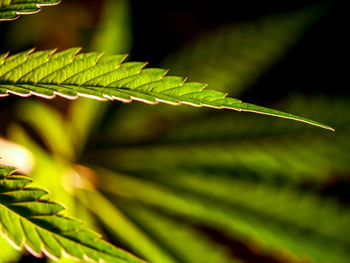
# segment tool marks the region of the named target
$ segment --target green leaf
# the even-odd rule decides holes
[[[60,113],[52,107],[40,101],[35,101],[27,100],[17,106],[16,110],[20,119],[25,122],[32,126],[40,135],[44,141],[45,145],[52,151],[52,153],[58,156],[64,156],[68,160],[74,159],[74,149],[72,143],[70,139],[70,132],[69,127],[65,121]],[[31,114],[25,114],[30,110]],[[46,127],[50,127],[49,129]]]
[[[132,222],[107,199],[97,191],[81,189],[78,193],[78,199],[82,202],[98,217],[101,222],[110,233],[126,244],[136,253],[153,263],[177,263],[177,262],[170,253],[147,235],[144,231]]]
[[[102,19],[99,23],[98,27],[92,38],[90,46],[90,50],[98,50],[103,51],[108,54],[118,53],[129,52],[131,48],[132,36],[132,29],[131,25],[132,17],[130,7],[130,2],[127,0],[106,0],[104,2]]]
[[[47,6],[59,4],[60,0],[0,0],[0,21],[13,20],[17,18],[21,15],[27,14],[31,14],[36,13],[40,11],[41,6]]]
[[[167,184],[173,187],[161,184],[99,169],[101,189],[115,197],[117,203],[126,202],[125,206],[136,203],[154,207],[174,217],[190,220],[195,223],[207,226],[246,243],[254,243],[258,248],[268,253],[281,252],[296,256],[301,260],[308,258],[312,259],[316,262],[347,262],[349,257],[350,240],[348,235],[350,211],[341,207],[333,202],[327,202],[314,195],[276,186],[272,186],[263,184],[259,185],[252,183],[243,183],[238,180],[224,180],[216,177],[209,181],[203,176],[182,175],[177,181],[179,174],[174,174]]]
[[[165,76],[168,70],[153,68],[143,69],[147,63],[137,62],[122,63],[126,56],[124,55],[104,56],[99,53],[78,54],[80,48],[74,48],[57,53],[53,50],[33,52],[33,50],[20,53],[7,57],[8,54],[0,55],[0,96],[5,96],[10,93],[25,97],[35,95],[46,98],[52,98],[58,95],[72,99],[82,96],[100,100],[118,100],[123,102],[140,101],[151,104],[156,104],[160,102],[175,105],[186,104],[198,107],[204,106],[220,109],[229,109],[256,113],[300,121],[327,129],[334,130],[330,127],[305,118],[248,103],[244,103],[237,99],[226,97],[227,94],[212,90],[204,89],[206,84],[194,82],[186,82],[186,78],[173,76]]]
[[[125,203],[120,202],[118,204],[126,214],[151,236],[160,244],[168,249],[180,259],[180,262],[193,263],[204,263],[208,262],[223,263],[237,263],[242,261],[237,259],[233,259],[228,248],[217,243],[216,243],[203,233],[190,224],[182,222],[161,213],[140,205],[133,205],[130,203]]]
[[[176,144],[167,143],[153,146],[124,147],[91,151],[86,157],[86,161],[95,162],[102,166],[133,174],[138,173],[148,174],[163,173],[181,169],[187,171],[209,171],[214,174],[232,174],[254,180],[267,180],[273,182],[280,182],[301,185],[308,182],[320,184],[329,180],[330,176],[335,177],[329,171],[340,173],[349,171],[349,156],[350,148],[344,141],[347,137],[340,137],[338,141],[333,138],[327,140],[317,135],[301,135],[293,140],[289,138],[271,138],[252,141],[220,142],[188,142]]]
[[[78,220],[61,215],[60,212],[65,209],[62,205],[43,198],[48,192],[42,189],[30,187],[26,186],[32,181],[29,177],[16,175],[12,175],[15,169],[4,166],[0,166],[0,228],[2,233],[14,247],[19,249],[24,246],[31,254],[41,257],[43,253],[49,257],[55,259],[59,259],[63,257],[67,257],[95,262],[99,262],[102,260],[106,262],[136,262],[141,263],[143,261],[127,253],[100,239],[98,234],[86,228],[84,224]]]

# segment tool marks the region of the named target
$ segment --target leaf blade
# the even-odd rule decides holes
[[[21,1],[9,0],[11,1],[0,0],[0,21],[4,21],[15,20],[21,15],[31,14],[36,13],[40,11],[42,6],[50,6],[59,4],[61,0],[27,0]]]
[[[139,101],[150,104],[166,103],[173,105],[186,104],[197,107],[208,107],[220,109],[227,109],[250,112],[295,120],[330,130],[335,130],[324,124],[291,114],[243,102],[237,99],[227,97],[227,94],[207,89],[205,83],[187,82],[185,78],[166,76],[167,71],[160,69],[144,68],[147,63],[135,62],[122,63],[125,56],[118,55],[114,56],[104,56],[98,53],[78,53],[79,49],[74,48],[57,53],[51,50],[34,52],[32,50],[7,57],[0,68],[0,96],[6,96],[10,93],[21,96],[27,96],[34,95],[46,98],[52,98],[57,95],[72,99],[83,96],[99,100],[118,100],[124,102]]]
[[[12,187],[6,187],[6,184],[0,184],[0,229],[2,234],[8,238],[10,242],[15,248],[20,249],[24,246],[32,255],[41,256],[44,254],[53,259],[57,259],[68,256],[78,259],[89,260],[93,262],[99,262],[103,260],[106,262],[133,262],[138,263],[145,262],[128,253],[102,240],[98,234],[86,228],[83,222],[59,214],[65,208],[61,205],[50,201],[43,200],[40,198],[48,192],[38,188],[30,188],[26,186],[30,181],[24,176],[14,176],[10,174],[15,171],[11,168],[0,165],[0,182],[16,178],[18,183],[12,183]],[[28,193],[22,194],[25,190],[34,192],[32,197],[28,199]],[[14,198],[6,198],[10,193]]]

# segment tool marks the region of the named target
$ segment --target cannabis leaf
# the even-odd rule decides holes
[[[212,90],[204,89],[206,84],[194,82],[186,82],[186,78],[174,76],[165,76],[168,70],[164,69],[150,68],[144,69],[147,63],[139,62],[122,63],[126,56],[122,55],[104,56],[99,53],[78,54],[80,48],[73,48],[57,53],[53,50],[33,52],[33,50],[19,53],[9,57],[5,54],[0,55],[0,96],[5,96],[10,93],[22,96],[36,95],[46,98],[52,98],[58,95],[71,99],[83,96],[101,100],[118,100],[123,102],[140,101],[151,104],[166,103],[173,105],[186,104],[198,107],[202,106],[223,109],[251,112],[295,120],[332,130],[330,127],[311,120],[275,110],[242,102],[237,99],[226,97],[227,94]]]
[[[28,176],[11,175],[15,169],[5,166],[0,166],[0,229],[2,233],[14,247],[19,248],[23,246],[34,255],[39,256],[43,253],[53,259],[58,259],[64,256],[94,262],[130,262],[141,263],[143,261],[123,251],[100,239],[98,234],[86,228],[84,224],[78,220],[61,215],[60,212],[65,209],[62,205],[48,200],[44,197],[47,193],[45,190],[26,186],[33,181]]]
[[[40,11],[40,7],[43,6],[47,6],[59,4],[60,0],[0,0],[0,21],[7,20],[13,20],[17,18],[21,15],[28,14],[32,14]]]

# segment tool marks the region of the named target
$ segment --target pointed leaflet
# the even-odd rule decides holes
[[[20,248],[24,246],[33,255],[40,256],[44,254],[54,259],[62,258],[63,256],[93,262],[118,262],[123,263],[130,262],[139,263],[144,262],[130,254],[121,250],[102,240],[98,234],[86,228],[84,224],[78,220],[60,215],[60,212],[65,209],[59,204],[43,198],[47,193],[46,191],[38,188],[26,187],[32,181],[29,177],[23,176],[11,175],[15,169],[8,167],[0,166],[0,228],[1,232],[15,248]]]
[[[225,108],[240,111],[245,111],[291,119],[307,123],[328,129],[332,128],[314,121],[286,113],[243,102],[233,98],[226,97],[226,94],[212,90],[204,89],[207,84],[191,82],[186,82],[186,78],[171,76],[165,76],[168,70],[152,68],[143,69],[147,63],[135,62],[122,63],[126,56],[122,55],[107,56],[97,53],[78,54],[80,48],[74,48],[57,53],[52,50],[33,52],[33,50],[20,53],[7,57],[7,54],[0,55],[0,96],[5,96],[10,93],[22,96],[36,95],[46,98],[52,98],[58,95],[72,99],[83,96],[101,100],[117,100],[125,102],[136,100],[151,104],[161,102],[173,105],[186,104],[198,107],[204,106],[221,109]]]
[[[41,6],[46,6],[59,4],[60,0],[0,0],[0,21],[13,20],[17,18],[21,15],[27,14],[31,14],[39,12]]]

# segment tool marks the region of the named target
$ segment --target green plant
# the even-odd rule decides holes
[[[98,115],[99,104],[89,101],[80,100],[72,106],[70,116],[65,119],[54,109],[39,101],[21,103],[17,108],[19,118],[34,128],[48,150],[44,149],[33,140],[18,123],[9,127],[9,138],[30,150],[37,162],[32,174],[37,183],[50,189],[56,198],[68,206],[68,210],[86,221],[94,228],[104,227],[100,231],[106,230],[121,242],[127,249],[151,262],[207,262],[210,255],[210,262],[236,262],[225,249],[203,235],[197,226],[226,231],[228,236],[232,236],[244,242],[248,239],[253,243],[279,253],[282,259],[294,260],[290,253],[301,259],[306,255],[320,262],[328,262],[335,259],[339,262],[346,262],[349,240],[343,231],[347,229],[349,213],[344,212],[339,219],[339,206],[331,202],[326,206],[314,192],[300,194],[303,183],[316,178],[320,186],[327,176],[322,171],[334,164],[322,162],[322,153],[336,149],[337,140],[323,146],[317,143],[317,132],[309,127],[299,126],[271,130],[270,125],[254,119],[254,126],[277,133],[268,141],[210,145],[192,143],[231,136],[238,139],[247,135],[253,129],[241,130],[229,126],[228,116],[213,120],[215,127],[203,118],[187,122],[174,133],[171,128],[162,130],[158,145],[148,145],[151,140],[141,135],[148,129],[138,131],[133,135],[127,123],[113,128],[113,124],[109,124],[109,132],[96,137],[101,138],[101,149],[91,149],[82,154],[83,145]],[[29,51],[10,56],[2,54],[0,70],[0,94],[5,95],[11,93],[22,96],[35,95],[50,98],[59,95],[70,98],[84,96],[102,100],[140,101],[152,104],[160,102],[249,111],[293,119],[329,129],[329,127],[307,119],[227,98],[223,93],[203,89],[206,85],[187,81],[179,77],[165,77],[166,69],[144,69],[145,63],[123,62],[125,55],[103,56],[98,53],[77,54],[80,49],[70,49],[59,53],[52,51]],[[12,168],[0,167],[2,216],[8,214],[31,227],[41,227],[55,234],[40,236],[44,246],[43,252],[55,259],[67,254],[87,260],[84,255],[95,261],[102,259],[108,262],[143,262],[101,241],[94,243],[98,235],[87,230],[77,220],[58,214],[62,207],[43,198],[46,192],[38,188],[30,188],[26,186],[29,181],[28,177],[12,176]],[[272,141],[294,131],[300,139],[300,145],[312,137],[315,142],[308,152],[299,146],[301,155],[318,156],[319,163],[326,168],[315,169],[280,149]],[[20,248],[24,240],[16,225],[12,225],[2,217],[2,232]],[[133,111],[145,123],[155,116],[163,115],[163,108],[150,117],[143,109]],[[31,240],[29,234],[26,245],[34,255],[41,254],[38,240]],[[323,215],[326,227],[317,227],[312,223]],[[348,170],[346,158],[333,168]],[[233,171],[241,173],[242,178],[233,178],[229,175]],[[10,10],[11,2],[2,1],[0,5]],[[132,147],[135,141],[142,141],[144,147]],[[214,248],[217,253],[209,255],[202,252]],[[14,14],[5,13],[4,18],[15,18]],[[17,205],[23,203],[34,203],[33,207]],[[348,119],[340,119],[340,124],[347,125]],[[286,182],[281,189],[279,183],[282,177]],[[57,242],[44,242],[53,236]],[[88,243],[89,251],[79,248]],[[301,218],[292,217],[302,210]],[[277,46],[285,46],[285,41],[277,42]],[[185,117],[199,114],[185,112]],[[257,204],[255,200],[264,200],[265,204]],[[264,28],[271,29],[271,25],[267,23]],[[294,143],[290,147],[298,148],[298,144]],[[306,211],[319,211],[315,215]],[[110,147],[114,142],[119,148]],[[313,184],[312,190],[317,189],[317,184]],[[179,220],[174,220],[173,215],[179,216]],[[309,103],[301,103],[305,109]],[[335,122],[332,114],[329,122]],[[61,180],[65,180],[63,185],[57,184]],[[166,118],[175,118],[167,113]],[[194,129],[202,134],[193,134]],[[90,209],[96,218],[90,216]],[[136,118],[126,118],[128,122]],[[47,216],[51,219],[38,218]],[[290,169],[283,168],[289,164]],[[107,144],[111,149],[102,146]]]

